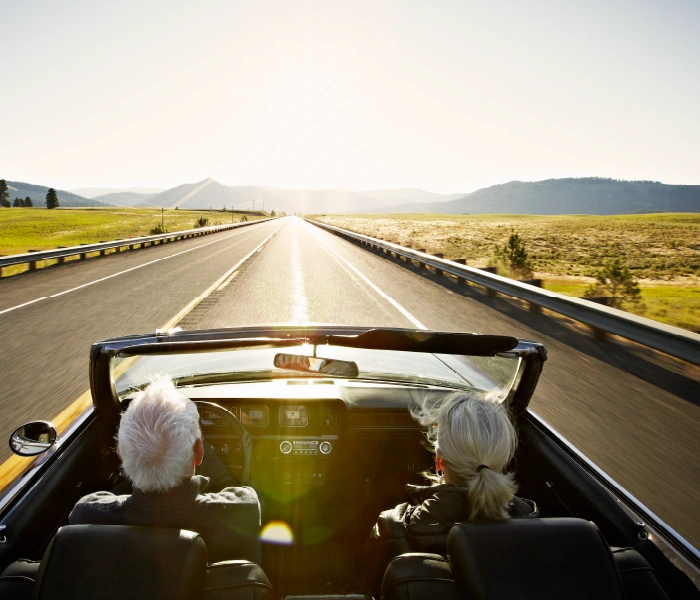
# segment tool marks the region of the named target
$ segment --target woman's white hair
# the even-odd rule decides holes
[[[194,457],[194,444],[201,435],[198,412],[194,403],[178,391],[169,376],[155,375],[147,388],[136,395],[122,416],[117,437],[123,471],[135,487],[145,492],[163,492],[178,485],[191,474]]]
[[[435,451],[446,462],[445,469],[449,472],[451,483],[465,489],[471,506],[470,520],[508,518],[507,508],[517,489],[512,473],[503,472],[514,455],[517,445],[516,432],[505,407],[500,403],[486,397],[480,398],[464,393],[455,393],[440,404],[425,406],[412,410],[413,416],[423,425],[428,427],[428,439]],[[431,476],[433,482],[438,478]]]

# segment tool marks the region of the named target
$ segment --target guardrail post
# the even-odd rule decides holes
[[[66,263],[65,262],[66,257],[62,256],[60,257],[58,257],[57,262],[58,265],[62,265]],[[64,246],[59,246],[58,249],[66,248]]]
[[[612,297],[604,296],[595,296],[584,298],[587,300],[605,306],[613,306],[613,301]],[[607,333],[605,330],[595,327],[591,327],[593,334],[595,340],[603,342],[607,340]]]
[[[455,263],[461,264],[466,266],[466,259],[464,258],[459,258],[454,260]],[[464,285],[466,284],[466,280],[462,277],[457,276],[457,283],[460,285]]]
[[[495,274],[497,274],[497,268],[495,267],[482,267],[484,268],[480,268],[480,270],[490,273]],[[493,289],[486,287],[486,296],[489,297],[495,297],[496,293]]]
[[[444,273],[442,269],[435,268],[435,274],[439,276],[442,276]],[[444,254],[442,253],[436,253],[433,255],[437,258],[444,258]]]
[[[418,264],[419,268],[427,268],[427,265],[424,263],[420,261],[418,261]],[[426,248],[421,248],[417,250],[424,253],[426,252]]]
[[[517,280],[523,283],[528,284],[542,289],[542,279],[536,278],[534,279],[525,279]],[[530,302],[529,303],[529,309],[531,313],[539,314],[543,311],[540,305]]]
[[[29,261],[29,270],[32,271],[36,270],[37,267],[36,264],[37,261]],[[40,252],[38,250],[28,250],[29,254],[30,253]]]

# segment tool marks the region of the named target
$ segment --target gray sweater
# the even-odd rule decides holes
[[[200,493],[210,480],[206,477],[195,476],[176,487],[162,493],[147,493],[135,488],[133,494],[117,496],[105,491],[93,493],[80,499],[69,516],[69,524],[109,524],[180,528],[200,533],[207,545],[210,563],[224,560],[245,559],[260,563],[260,550],[259,535],[261,518],[259,501],[256,493],[251,487],[228,487],[216,493]]]

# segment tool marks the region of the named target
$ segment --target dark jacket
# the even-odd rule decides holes
[[[195,476],[176,487],[162,493],[146,493],[135,487],[132,494],[118,496],[106,491],[96,492],[80,499],[69,516],[69,524],[103,524],[147,526],[180,528],[196,532],[202,536],[207,545],[209,562],[236,559],[245,559],[258,563],[261,559],[259,537],[261,517],[260,506],[256,492],[250,487],[228,487],[216,493],[199,493],[210,482],[207,477]]]
[[[385,566],[392,557],[408,552],[428,552],[446,556],[446,546],[447,534],[454,523],[469,520],[471,508],[466,491],[448,483],[431,486],[421,486],[407,485],[406,489],[412,502],[400,504],[394,508],[382,512],[371,533],[371,544],[373,548],[373,560]],[[514,496],[509,506],[508,511],[511,517],[538,517],[539,512],[534,502]]]

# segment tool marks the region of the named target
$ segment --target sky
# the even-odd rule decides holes
[[[166,188],[211,177],[228,185],[254,184],[303,189],[416,187],[439,192],[464,192],[513,180],[534,181],[548,178],[594,176],[700,185],[700,1],[615,0],[491,2],[335,1],[131,0],[98,3],[93,0],[0,0],[0,178],[68,189],[86,186]]]

